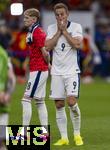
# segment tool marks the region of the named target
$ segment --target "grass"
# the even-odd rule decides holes
[[[80,93],[80,98],[78,101],[81,110],[82,116],[82,120],[81,133],[83,137],[84,141],[84,146],[77,147],[74,145],[73,138],[73,134],[72,124],[70,119],[68,107],[66,107],[67,114],[68,120],[68,133],[70,142],[70,146],[63,146],[59,147],[53,146],[53,143],[57,141],[60,137],[58,129],[56,125],[55,113],[55,109],[54,102],[48,98],[49,94],[50,82],[50,80],[48,80],[46,101],[49,117],[49,122],[51,130],[51,150],[109,150],[110,148],[110,84],[105,83],[105,82],[100,79],[96,79],[94,83],[88,84],[81,84]],[[26,86],[17,84],[16,89],[12,97],[11,105],[10,120],[10,124],[21,124],[22,120],[22,113],[21,100]],[[31,124],[39,124],[38,114],[34,105],[34,103],[32,103],[33,109],[33,115],[32,117]]]

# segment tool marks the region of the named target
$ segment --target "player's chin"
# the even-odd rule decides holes
[[[24,22],[24,26],[27,27],[29,26],[28,23]]]

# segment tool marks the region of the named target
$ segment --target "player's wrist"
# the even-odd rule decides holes
[[[61,30],[58,30],[56,34],[59,38],[61,34]]]
[[[65,35],[69,34],[68,33],[66,29],[64,29],[63,31],[62,29],[62,34]]]

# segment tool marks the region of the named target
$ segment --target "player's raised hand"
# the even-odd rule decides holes
[[[67,29],[67,22],[65,21],[61,21],[61,23],[62,31]]]
[[[62,29],[61,31],[61,26],[60,22],[57,22],[57,31],[60,35],[61,33]]]
[[[67,25],[66,21],[62,20],[58,22],[58,26],[60,31],[62,32],[66,30],[67,29]]]

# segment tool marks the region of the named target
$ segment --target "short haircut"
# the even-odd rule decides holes
[[[24,11],[24,16],[25,14],[31,17],[37,17],[39,19],[40,18],[40,14],[39,10],[34,8],[29,8],[31,9],[28,9]]]
[[[56,3],[58,4],[54,5],[54,12],[56,12],[56,9],[64,8],[66,11],[67,12],[68,12],[68,8],[66,4],[62,3]]]

